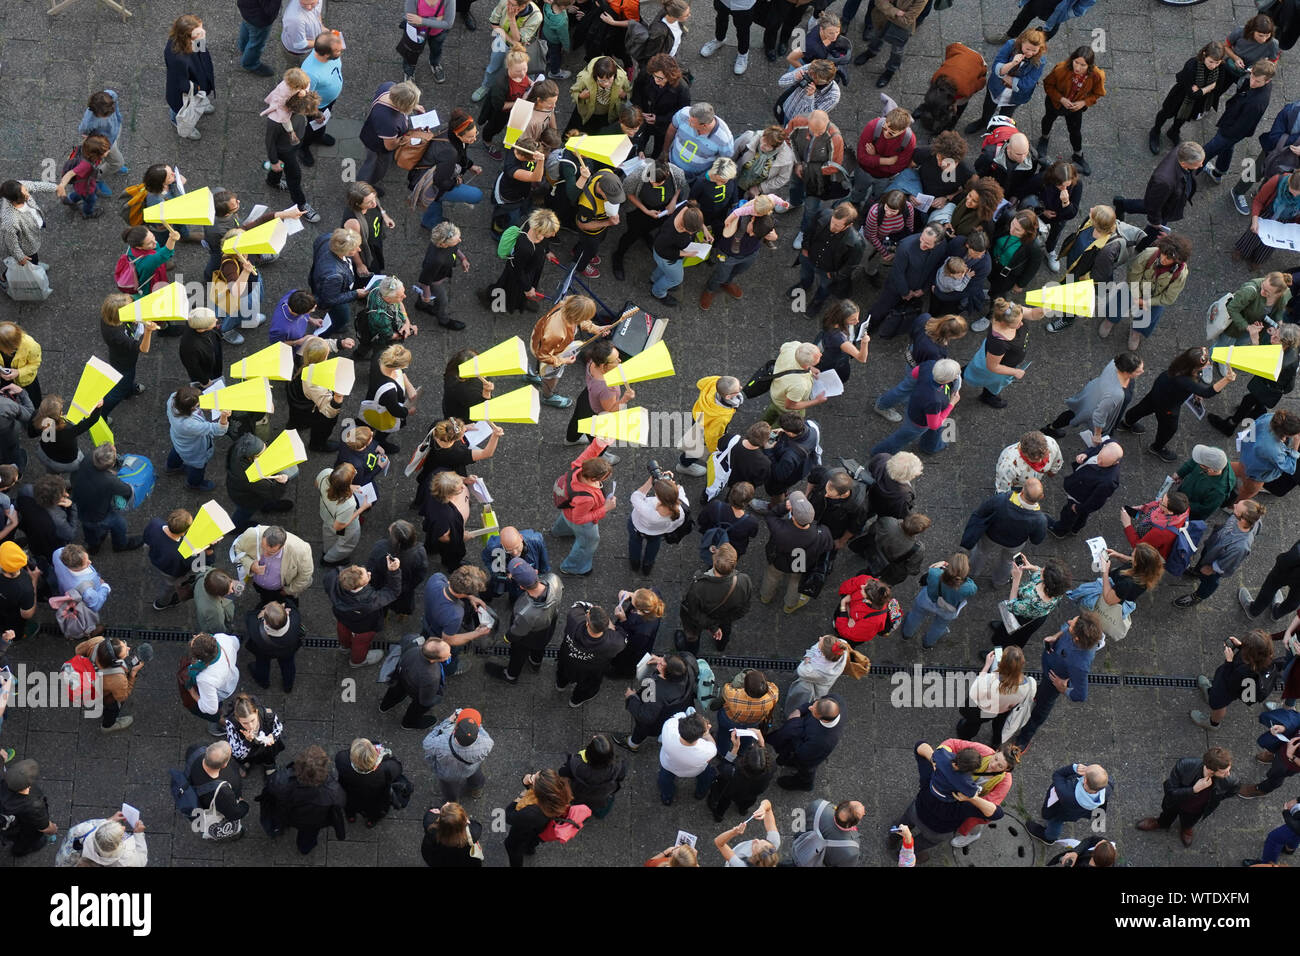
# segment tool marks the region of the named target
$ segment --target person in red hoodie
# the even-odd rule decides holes
[[[916,145],[916,135],[911,129],[913,118],[907,109],[895,108],[882,117],[871,120],[864,127],[858,142],[856,152],[858,168],[853,177],[854,186],[850,199],[859,209],[876,193],[879,184],[886,182],[909,167]]]
[[[901,622],[902,616],[898,603],[893,599],[890,586],[866,573],[847,579],[839,588],[840,600],[834,622],[836,633],[856,645],[867,642],[878,636],[888,634],[895,630]]]
[[[1157,501],[1153,501],[1136,508],[1125,506],[1121,511],[1120,520],[1126,537],[1131,547],[1135,548],[1140,543],[1149,544],[1157,550],[1163,559],[1168,560],[1180,529],[1188,522],[1190,505],[1187,496],[1181,492],[1171,491]]]
[[[596,437],[570,466],[569,471],[556,482],[553,492],[559,512],[551,533],[559,537],[575,537],[574,546],[560,565],[561,574],[586,576],[590,573],[599,541],[598,522],[616,507],[617,499],[613,496],[606,498],[603,487],[612,474],[612,466],[607,459],[600,457],[609,443]]]

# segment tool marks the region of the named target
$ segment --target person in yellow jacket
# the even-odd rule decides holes
[[[0,322],[0,384],[14,383],[25,390],[35,406],[40,406],[42,395],[37,377],[42,358],[41,346],[17,324],[12,322]]]
[[[699,395],[692,409],[692,426],[687,430],[682,443],[682,453],[679,458],[678,473],[698,477],[706,475],[705,459],[717,449],[718,443],[735,413],[744,400],[741,382],[733,376],[709,376],[697,380]]]

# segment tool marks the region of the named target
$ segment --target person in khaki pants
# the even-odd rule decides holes
[[[810,601],[811,597],[798,593],[804,572],[812,570],[833,546],[829,531],[815,522],[815,509],[801,492],[791,492],[787,499],[788,514],[765,516],[770,536],[766,548],[767,563],[758,596],[764,604],[770,604],[784,582],[785,596],[784,611],[788,614],[794,613]]]

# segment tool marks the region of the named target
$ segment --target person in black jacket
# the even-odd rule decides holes
[[[1232,754],[1225,748],[1216,746],[1209,749],[1202,758],[1189,757],[1178,759],[1164,784],[1164,796],[1159,817],[1146,817],[1135,825],[1141,831],[1167,830],[1177,817],[1179,821],[1181,841],[1186,848],[1193,844],[1195,825],[1209,816],[1225,798],[1235,796],[1241,787],[1240,781],[1232,774]]]
[[[776,752],[778,765],[794,768],[794,773],[777,778],[777,785],[786,790],[812,791],[817,767],[827,759],[836,746],[842,732],[842,702],[833,694],[812,701],[804,710],[792,711],[783,725],[769,736],[768,742]]]
[[[234,524],[233,534],[238,535],[254,524],[258,513],[277,514],[291,511],[295,505],[293,499],[284,496],[284,489],[290,476],[283,472],[253,480],[248,477],[247,470],[253,466],[254,459],[266,449],[266,443],[249,431],[234,442],[228,453],[226,485],[228,497],[235,507],[232,517]]]
[[[775,443],[765,450],[772,463],[770,472],[764,487],[769,497],[766,510],[779,512],[783,509],[783,498],[790,489],[804,482],[816,464],[820,435],[820,430],[816,423],[808,421],[800,413],[787,411],[780,414],[778,420],[778,428],[774,431]],[[761,503],[756,510],[763,510]]]
[[[557,660],[556,690],[564,690],[573,685],[568,701],[570,708],[578,708],[596,696],[608,664],[625,647],[625,640],[612,626],[609,615],[603,608],[586,602],[576,602],[568,613]]]
[[[832,294],[842,294],[848,291],[853,270],[862,258],[865,245],[860,233],[854,227],[858,214],[852,203],[844,202],[832,209],[823,208],[804,238],[799,258],[800,280],[787,290],[787,297],[792,296],[796,289],[813,292],[812,300],[805,311],[810,318],[816,315]]]
[[[349,748],[338,751],[335,757],[335,766],[340,787],[345,795],[344,812],[348,823],[354,823],[358,812],[365,817],[367,828],[371,828],[384,817],[392,806],[391,787],[403,773],[402,764],[390,751],[366,738],[355,738]]]
[[[924,311],[924,297],[931,289],[936,274],[948,257],[946,237],[940,224],[925,225],[920,233],[903,239],[896,247],[892,268],[879,296],[868,308],[865,322],[872,338],[891,339],[910,327],[913,316]]]
[[[565,820],[574,801],[570,783],[554,770],[548,769],[523,776],[525,790],[505,811],[505,821],[510,827],[504,842],[511,867],[522,867],[524,855],[533,855],[541,841],[541,834],[551,822]]]
[[[664,52],[651,57],[643,69],[637,71],[632,86],[630,103],[642,110],[645,121],[652,129],[652,138],[647,141],[644,151],[647,156],[655,156],[664,145],[672,118],[680,109],[691,104],[691,91],[676,60]]]
[[[698,652],[702,636],[706,635],[713,640],[710,647],[720,653],[724,651],[731,636],[734,623],[748,612],[752,600],[753,586],[749,575],[736,569],[738,558],[735,548],[728,542],[714,548],[711,568],[696,572],[682,598],[679,610],[683,646]]]
[[[863,530],[867,517],[866,507],[867,491],[843,468],[827,469],[817,466],[808,474],[806,494],[814,509],[817,522],[829,530],[837,550],[843,548],[849,541]]]
[[[112,443],[104,443],[84,458],[73,478],[71,497],[78,508],[87,551],[92,555],[97,554],[105,538],[111,535],[113,552],[133,550],[143,545],[142,535],[128,536],[125,516],[114,504],[114,496],[121,496],[128,504],[133,496],[132,488],[118,477],[115,468],[117,453]]]
[[[1047,823],[1041,824],[1033,820],[1026,821],[1025,829],[1039,841],[1049,845],[1057,842],[1066,823],[1083,820],[1096,820],[1099,812],[1104,814],[1108,800],[1114,794],[1108,773],[1102,765],[1070,764],[1057,769],[1052,776],[1052,783],[1045,795],[1040,814]]]
[[[754,731],[757,735],[757,745],[746,748],[742,754],[740,748],[742,738],[733,729],[730,734],[731,747],[718,764],[718,775],[710,789],[706,802],[716,822],[722,822],[729,807],[733,805],[740,814],[749,814],[751,809],[768,787],[775,773],[775,754],[766,744],[761,730]]]
[[[1030,285],[1041,266],[1045,255],[1039,237],[1039,223],[1037,215],[1030,209],[1011,212],[1010,207],[995,223],[990,251],[992,262],[989,281],[988,298],[992,300],[1020,293]],[[979,331],[978,327],[972,326],[973,330]]]
[[[1160,150],[1160,132],[1166,121],[1173,120],[1167,133],[1170,143],[1178,145],[1182,126],[1186,121],[1196,119],[1205,112],[1216,109],[1218,101],[1229,81],[1228,71],[1223,68],[1227,52],[1224,44],[1219,41],[1210,41],[1186,61],[1175,77],[1174,83],[1162,102],[1148,135],[1148,145],[1152,155],[1158,155]]]
[[[620,790],[627,773],[627,766],[624,760],[616,758],[610,736],[603,734],[595,734],[584,749],[575,754],[568,754],[557,772],[560,777],[568,779],[572,788],[574,802],[583,804],[593,809],[593,816],[599,819],[605,817],[613,807],[616,793]]]
[[[429,566],[428,555],[411,522],[400,519],[388,525],[386,537],[376,541],[365,563],[366,569],[374,576],[383,574],[386,569],[387,555],[398,557],[400,564],[401,587],[396,597],[386,610],[403,618],[412,614],[415,594],[427,575]]]
[[[237,4],[242,21],[240,25],[238,47],[241,54],[241,65],[244,70],[260,77],[272,77],[275,71],[260,60],[272,28],[280,11],[282,0],[238,0]]]
[[[36,782],[39,776],[39,764],[31,758],[4,764],[4,773],[0,777],[0,818],[7,824],[0,832],[11,845],[14,857],[25,856],[56,840],[57,826],[50,818],[47,798]]]
[[[991,579],[996,587],[1005,587],[1010,583],[1012,555],[1027,544],[1039,545],[1045,538],[1049,522],[1040,505],[1044,495],[1043,484],[1038,478],[1029,478],[1021,491],[994,495],[982,502],[968,519],[960,545],[971,553],[971,577],[981,576],[992,563]]]
[[[304,856],[316,848],[321,828],[333,827],[337,839],[346,840],[346,826],[344,816],[345,793],[332,773],[329,758],[321,747],[312,744],[297,756],[290,767],[271,775],[258,799],[261,804],[260,821],[268,836],[277,837],[287,826],[297,829],[297,847]]]
[[[650,670],[637,688],[628,687],[625,691],[625,708],[632,717],[634,724],[632,732],[626,736],[613,736],[613,742],[633,752],[638,752],[643,742],[649,737],[658,737],[665,719],[690,707],[695,698],[698,670],[693,655],[670,654],[665,656],[651,656],[648,662]]]
[[[200,388],[205,388],[224,375],[222,341],[217,316],[210,308],[196,308],[191,310],[179,344],[179,358],[190,382]]]
[[[829,531],[817,523],[813,506],[801,492],[790,492],[785,503],[787,513],[765,515],[769,536],[765,549],[767,564],[759,591],[760,602],[767,604],[772,603],[783,583],[785,600],[783,611],[791,615],[811,602],[810,595],[798,593],[804,573],[817,567],[825,555],[833,550],[834,544]]]
[[[1281,368],[1275,381],[1259,375],[1252,375],[1247,384],[1246,392],[1232,413],[1226,416],[1209,413],[1205,420],[1222,433],[1229,436],[1236,434],[1245,419],[1257,419],[1277,406],[1281,399],[1294,390],[1300,361],[1300,326],[1286,323],[1270,329],[1269,344],[1281,345],[1283,349]]]
[[[768,446],[774,441],[772,425],[763,420],[750,425],[742,434],[725,434],[719,439],[718,448],[721,453],[731,448],[727,454],[730,464],[724,491],[744,482],[757,488],[766,484],[771,472],[771,460],[767,453]]]
[[[1116,194],[1111,203],[1122,222],[1126,213],[1144,212],[1147,218],[1146,236],[1136,251],[1140,251],[1153,242],[1162,231],[1158,228],[1181,220],[1196,191],[1197,186],[1194,174],[1205,162],[1205,152],[1200,144],[1188,141],[1180,144],[1163,158],[1150,176],[1143,198],[1129,199]]]
[[[254,659],[249,668],[250,677],[263,689],[270,687],[270,666],[273,659],[278,662],[284,693],[292,692],[296,676],[296,652],[300,648],[303,629],[300,612],[295,603],[272,601],[256,611],[246,613],[243,646],[251,652]]]
[[[1253,136],[1268,107],[1272,90],[1272,81],[1276,71],[1276,63],[1266,59],[1255,61],[1250,70],[1248,83],[1240,87],[1226,105],[1218,121],[1216,134],[1203,146],[1208,160],[1201,170],[1216,184],[1221,182],[1223,174],[1231,170],[1235,146],[1244,139]]]
[[[351,666],[360,667],[378,663],[384,656],[384,651],[377,649],[371,650],[370,646],[383,624],[383,610],[396,599],[401,587],[400,560],[390,554],[386,559],[387,577],[382,591],[370,587],[371,575],[365,568],[354,565],[340,569],[332,569],[325,575],[325,587],[337,624],[337,631],[340,645],[351,652]]]
[[[193,745],[187,749],[185,759],[186,776],[196,795],[199,809],[209,809],[213,807],[228,821],[240,821],[251,811],[251,806],[241,798],[242,780],[239,765],[231,760],[232,754],[230,744],[223,739],[207,745],[199,744]]]
[[[289,111],[293,133],[286,132],[281,122],[266,118],[265,139],[266,151],[269,164],[266,181],[269,186],[280,188],[283,182],[296,206],[304,212],[302,218],[309,223],[319,222],[321,217],[307,201],[302,185],[302,170],[299,156],[300,144],[305,134],[309,119],[320,121],[320,95],[313,91],[302,91],[289,97],[284,107]]]
[[[1003,189],[1004,197],[1014,204],[1036,191],[1041,181],[1038,171],[1039,159],[1030,144],[1028,137],[1022,133],[1015,133],[1003,144],[986,148],[975,162],[975,175],[992,177]]]
[[[891,454],[881,453],[872,457],[866,466],[868,475],[872,480],[868,488],[867,506],[869,517],[887,516],[902,519],[913,512],[916,506],[913,482],[923,474],[923,465],[919,457],[911,452],[904,451]]]
[[[1266,609],[1270,609],[1273,620],[1278,621],[1288,618],[1300,607],[1300,541],[1297,541],[1289,550],[1278,555],[1253,600],[1249,591],[1244,585],[1238,591],[1239,600],[1246,614],[1252,619],[1260,616]],[[1284,587],[1287,595],[1279,600],[1278,595]]]
[[[1083,529],[1090,515],[1102,508],[1118,488],[1120,477],[1120,464],[1123,457],[1123,448],[1116,442],[1107,442],[1098,449],[1078,455],[1074,461],[1072,473],[1063,480],[1063,487],[1068,497],[1057,521],[1048,523],[1048,529],[1056,538],[1063,538],[1077,533]]]
[[[472,819],[458,803],[448,802],[439,807],[433,807],[425,812],[423,823],[425,831],[421,846],[421,855],[428,866],[436,868],[447,867],[479,867],[483,865],[483,851],[479,842],[482,832],[482,825]]]
[[[1167,447],[1178,428],[1180,411],[1190,397],[1195,396],[1200,400],[1216,396],[1235,380],[1236,373],[1229,367],[1226,374],[1211,385],[1202,381],[1203,372],[1210,367],[1210,349],[1205,346],[1197,346],[1183,352],[1176,357],[1166,371],[1160,373],[1149,392],[1119,419],[1118,428],[1137,433],[1145,432],[1145,427],[1138,424],[1142,418],[1152,414],[1156,415],[1157,430],[1154,442],[1149,446],[1149,450],[1167,464],[1179,461],[1179,456]]]
[[[1117,857],[1117,851],[1114,843],[1102,836],[1097,835],[1080,842],[1077,846],[1054,857],[1044,865],[1052,867],[1082,867],[1103,868],[1114,867]]]
[[[206,33],[202,19],[195,15],[187,14],[177,18],[171,26],[167,43],[164,49],[164,60],[166,68],[165,98],[173,124],[192,83],[197,93],[207,94],[207,106],[201,108],[202,113],[212,112],[215,107],[211,102],[215,97],[215,75],[212,58],[206,44]],[[187,137],[196,140],[201,136],[195,128]]]
[[[420,641],[415,641],[402,652],[388,688],[379,706],[380,712],[387,712],[407,698],[411,699],[402,718],[402,726],[408,729],[427,729],[437,723],[437,718],[428,712],[441,701],[446,683],[444,664],[451,656],[451,645],[436,636]]]

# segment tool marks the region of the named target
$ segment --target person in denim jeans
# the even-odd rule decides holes
[[[263,51],[280,10],[282,0],[238,0],[238,7],[242,19],[238,37],[238,49],[241,55],[241,65],[244,70],[262,77],[272,76],[275,72],[261,60]]]
[[[696,202],[692,200],[661,226],[655,237],[653,255],[655,267],[651,275],[651,295],[668,306],[678,306],[678,300],[669,294],[670,290],[680,286],[684,280],[684,260],[687,256],[687,248],[695,239],[695,235],[704,228],[704,217]]]
[[[126,522],[121,510],[115,506],[114,497],[121,497],[129,503],[133,495],[133,489],[119,478],[114,469],[118,453],[112,443],[104,443],[95,448],[91,455],[84,458],[76,473],[72,495],[81,517],[86,550],[92,555],[99,551],[105,537],[111,535],[114,552],[133,550],[143,545],[142,536],[128,537]]]
[[[567,483],[568,501],[562,505],[551,533],[558,537],[575,537],[574,546],[560,565],[561,573],[575,575],[586,575],[590,573],[599,540],[598,522],[617,506],[617,497],[606,498],[602,489],[612,474],[611,462],[601,456],[608,443],[598,437],[571,463],[568,475],[560,483]]]
[[[665,721],[660,736],[660,768],[658,774],[658,783],[662,803],[666,806],[673,804],[678,779],[693,779],[695,783],[695,798],[703,800],[718,772],[710,763],[717,754],[717,747],[710,733],[711,723],[692,708],[672,716]]]
[[[170,429],[171,444],[166,463],[167,474],[177,474],[185,470],[188,485],[191,489],[209,491],[215,487],[213,482],[205,479],[205,470],[214,453],[214,437],[227,434],[230,410],[223,410],[216,422],[211,421],[206,411],[199,409],[200,390],[192,386],[184,386],[168,397],[166,408]]]
[[[111,144],[107,138],[98,134],[87,135],[74,156],[67,161],[73,164],[62,176],[56,188],[56,193],[66,205],[82,207],[83,218],[90,219],[102,215],[102,210],[96,210],[96,204],[99,193],[97,171],[111,149]]]
[[[894,433],[875,445],[870,452],[872,456],[883,453],[893,454],[919,440],[918,447],[925,453],[937,453],[947,447],[942,435],[942,429],[960,399],[960,365],[953,359],[944,359],[926,362],[913,369],[912,376],[916,384],[908,402],[907,413]]]
[[[775,242],[777,237],[772,202],[766,195],[753,199],[753,215],[743,217],[734,212],[727,217],[721,235],[716,243],[717,253],[713,261],[713,270],[699,299],[701,309],[709,309],[717,291],[722,290],[738,300],[743,293],[735,280],[753,266],[765,240]]]
[[[932,648],[946,634],[968,600],[976,594],[978,587],[970,576],[970,561],[966,554],[956,553],[947,561],[935,562],[927,572],[926,584],[918,593],[902,624],[902,638],[909,639],[928,622],[922,641],[924,649]]]

